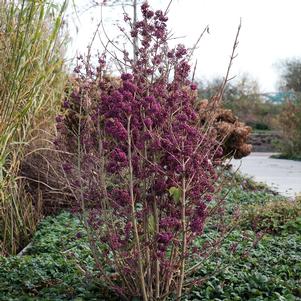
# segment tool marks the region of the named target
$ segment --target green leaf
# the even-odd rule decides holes
[[[169,187],[169,192],[170,196],[172,196],[175,201],[179,202],[181,197],[182,193],[181,189],[176,187],[171,187],[170,189]]]
[[[154,215],[150,215],[148,219],[148,229],[150,234],[155,234],[155,220]]]

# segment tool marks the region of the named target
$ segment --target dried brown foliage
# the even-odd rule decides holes
[[[206,98],[198,102],[199,110],[202,123],[209,122],[213,125],[214,131],[213,133],[221,143],[224,153],[225,157],[234,157],[235,159],[239,159],[249,155],[252,149],[252,145],[247,143],[249,136],[251,132],[251,128],[244,123],[239,120],[234,114],[231,110],[223,108],[218,100],[217,102],[213,97],[213,101],[208,101]],[[212,106],[218,107],[214,110],[212,110]],[[211,113],[214,112],[214,115]]]

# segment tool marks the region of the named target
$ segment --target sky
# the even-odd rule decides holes
[[[286,59],[301,57],[301,20],[300,16],[301,8],[301,0],[174,0],[169,10],[169,28],[174,34],[177,43],[183,43],[189,47],[193,45],[205,27],[209,25],[209,34],[205,34],[199,44],[198,48],[195,52],[194,59],[198,61],[196,77],[201,80],[225,76],[240,19],[242,23],[237,51],[238,56],[234,61],[230,76],[236,76],[237,81],[245,74],[249,74],[250,78],[258,81],[261,92],[272,92],[277,91],[277,83],[279,79],[279,62]],[[82,53],[86,51],[86,47],[90,42],[101,15],[99,7],[83,12],[89,5],[90,0],[77,0],[79,18],[75,18],[74,14],[69,26],[70,34],[72,41],[68,56],[72,57],[76,53]],[[103,13],[106,30],[111,36],[117,36],[116,20],[123,18],[121,9],[104,8]],[[148,0],[149,4],[155,9],[165,9],[170,0]],[[94,49],[102,48],[100,42],[95,39]],[[129,12],[131,15],[131,8],[127,8]]]

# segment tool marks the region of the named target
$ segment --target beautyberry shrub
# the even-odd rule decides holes
[[[164,300],[171,295],[181,298],[184,290],[199,281],[196,276],[191,280],[199,265],[190,263],[209,256],[211,250],[216,249],[220,242],[220,238],[197,246],[194,242],[195,238],[203,234],[206,222],[214,212],[219,211],[223,215],[222,201],[216,201],[218,173],[217,168],[221,161],[222,150],[207,126],[201,124],[196,102],[196,84],[189,79],[191,51],[182,45],[170,48],[168,44],[167,17],[162,11],[152,11],[145,2],[141,7],[142,19],[133,25],[129,17],[123,19],[131,26],[130,36],[139,41],[135,60],[130,58],[127,52],[123,51],[122,70],[119,77],[109,76],[106,65],[106,54],[102,55],[96,68],[83,61],[77,66],[71,91],[62,106],[62,115],[57,118],[58,135],[55,144],[64,154],[62,168],[75,199],[74,207],[82,216],[88,229],[90,245],[101,278],[109,287],[122,297],[129,300],[134,297],[146,300]],[[219,220],[215,222],[223,237],[226,231]],[[211,205],[214,199],[215,207]]]

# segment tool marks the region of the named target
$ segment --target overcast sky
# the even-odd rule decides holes
[[[292,57],[301,57],[301,41],[300,37],[301,29],[301,0],[174,0],[169,13],[169,27],[177,37],[186,37],[177,41],[191,47],[207,24],[210,28],[210,34],[206,34],[201,41],[198,49],[195,53],[195,57],[198,61],[197,78],[202,79],[208,79],[225,74],[240,18],[242,19],[242,26],[239,39],[238,56],[234,62],[231,75],[238,77],[245,73],[250,74],[252,78],[258,80],[261,90],[265,92],[276,91],[278,78],[276,65],[280,60]],[[92,36],[100,16],[100,8],[91,10],[87,13],[82,14],[83,7],[87,7],[88,0],[76,0],[81,7],[79,11],[80,21],[71,22],[70,29],[73,41],[70,56],[77,52],[84,52]],[[122,11],[117,9],[105,9],[103,13],[109,33],[112,24],[120,17],[122,18]],[[165,9],[170,0],[149,0],[150,5],[155,9]],[[78,28],[78,33],[75,32],[75,22]],[[96,41],[95,48],[101,45]]]

